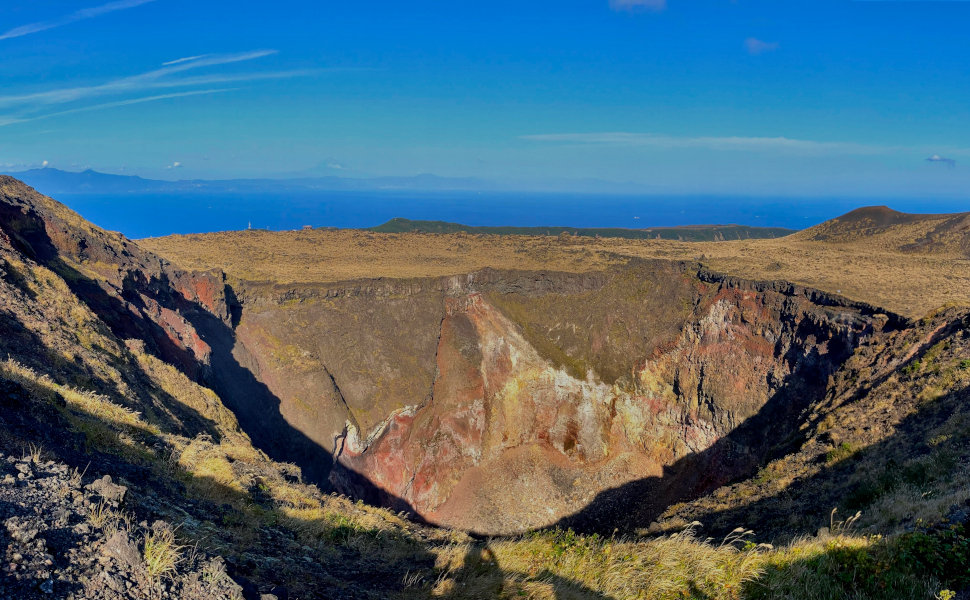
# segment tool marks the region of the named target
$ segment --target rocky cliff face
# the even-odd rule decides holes
[[[431,522],[487,533],[511,533],[551,524],[582,510],[605,491],[636,481],[656,480],[662,483],[634,500],[660,506],[710,490],[754,470],[792,433],[798,414],[823,392],[829,378],[863,340],[904,324],[871,308],[786,283],[758,283],[722,277],[693,265],[664,261],[635,261],[608,271],[579,274],[484,270],[459,276],[408,280],[371,280],[293,287],[241,282],[228,286],[221,272],[191,273],[178,270],[119,235],[97,229],[53,201],[8,178],[0,180],[0,250],[30,259],[57,274],[118,339],[142,342],[147,350],[216,390],[254,442],[276,457],[296,462],[318,483],[360,498],[406,510]]]
[[[172,268],[119,235],[97,229],[66,209],[9,178],[0,178],[0,557],[0,598],[239,598],[332,597],[383,599],[397,595],[407,574],[435,562],[409,535],[418,528],[387,512],[326,495],[302,482],[299,469],[272,461],[255,447],[243,429],[264,435],[259,444],[290,457],[325,454],[288,429],[271,394],[232,355],[232,294],[217,273],[188,273]],[[392,532],[408,549],[396,557],[361,541]],[[241,425],[222,401],[250,419]],[[219,383],[220,395],[199,384],[199,380]],[[422,540],[438,534],[423,528]]]
[[[278,396],[285,419],[337,457],[329,478],[336,489],[371,501],[407,509],[432,522],[488,533],[509,533],[549,524],[582,509],[601,491],[664,473],[664,467],[707,449],[770,405],[779,427],[823,391],[828,378],[864,338],[878,333],[890,320],[869,308],[788,284],[760,284],[728,279],[683,264],[643,261],[610,272],[585,275],[485,271],[462,277],[406,282],[359,282],[309,290],[252,287],[244,292],[237,350],[252,357],[260,378]],[[762,437],[738,444],[657,502],[708,490],[755,468],[768,450]]]
[[[9,177],[0,177],[0,224],[3,230],[3,241],[8,251],[18,253],[48,268],[67,282],[72,292],[84,301],[121,339],[140,339],[162,358],[195,375],[205,372],[209,364],[211,348],[199,335],[195,321],[214,318],[226,324],[230,322],[230,304],[221,272],[189,273],[177,269],[118,234],[95,228],[65,207]]]

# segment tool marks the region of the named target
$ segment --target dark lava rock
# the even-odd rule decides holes
[[[85,488],[98,494],[103,500],[117,505],[121,503],[128,489],[124,486],[113,483],[110,475],[106,475],[86,486]]]

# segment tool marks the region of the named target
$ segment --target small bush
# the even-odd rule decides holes
[[[856,452],[855,448],[848,442],[842,442],[840,445],[827,451],[825,457],[825,461],[830,464],[842,461],[854,455]]]
[[[44,460],[45,453],[42,445],[38,445],[30,442],[24,449],[22,455],[23,459],[30,459],[35,465],[40,463]]]
[[[902,372],[907,376],[911,376],[915,374],[920,370],[922,366],[922,362],[920,359],[916,359],[909,363],[909,364],[902,368]]]
[[[965,524],[942,526],[931,530],[914,532],[902,535],[898,541],[899,559],[903,568],[912,572],[934,577],[947,585],[962,589],[970,584],[970,532]]]

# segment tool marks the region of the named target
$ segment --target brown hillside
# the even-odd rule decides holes
[[[871,206],[856,209],[836,218],[809,229],[802,233],[806,235],[810,233],[812,238],[822,240],[826,234],[832,235],[837,232],[852,233],[858,236],[863,236],[896,225],[906,225],[933,218],[940,215],[920,215],[904,213],[892,209],[886,206]]]
[[[794,235],[776,239],[689,243],[676,241],[449,234],[381,234],[349,230],[335,231],[322,230],[281,232],[249,231],[173,236],[140,240],[138,244],[187,269],[221,268],[234,278],[283,284],[336,282],[362,278],[403,278],[459,275],[483,268],[592,272],[625,262],[629,257],[700,261],[713,270],[755,280],[787,280],[883,307],[916,318],[947,304],[967,305],[970,294],[969,214],[943,215],[908,215],[882,208],[865,208]]]
[[[297,598],[319,597],[336,585],[367,572],[368,583],[341,598],[391,598],[405,574],[433,565],[433,556],[413,549],[408,536],[417,528],[393,514],[332,497],[305,483],[298,468],[271,460],[252,440],[257,431],[238,418],[203,379],[218,361],[218,340],[231,326],[221,275],[180,272],[120,235],[99,229],[60,204],[11,178],[0,177],[0,414],[0,550],[5,557],[0,573],[0,597],[33,600],[39,598],[85,598],[101,600],[128,598],[250,598],[242,591],[285,584]],[[381,550],[349,547],[378,534],[390,538]]]
[[[970,316],[965,311],[949,310],[871,344],[863,344],[833,379],[824,398],[807,409],[797,450],[769,462],[755,477],[726,486],[696,501],[670,507],[660,521],[673,528],[698,519],[710,527],[728,530],[740,523],[757,523],[761,531],[790,532],[813,528],[835,507],[844,519],[860,509],[863,513],[858,525],[881,530],[907,529],[932,520],[968,500],[970,438]]]
[[[857,208],[849,213],[793,235],[792,239],[824,242],[853,243],[884,247],[908,253],[935,254],[970,257],[970,213],[944,214],[911,214],[899,212],[883,206]]]

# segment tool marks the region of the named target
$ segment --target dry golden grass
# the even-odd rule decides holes
[[[177,544],[174,532],[166,527],[157,527],[145,532],[143,538],[143,559],[146,573],[151,581],[155,582],[163,577],[174,575],[182,558],[183,546]]]
[[[537,237],[453,234],[443,235],[410,233],[404,234],[383,234],[349,230],[323,230],[275,232],[247,231],[172,236],[139,240],[139,245],[164,257],[184,268],[202,270],[218,267],[235,277],[256,281],[272,281],[284,283],[329,282],[361,278],[404,278],[455,275],[486,267],[532,270],[542,269],[577,272],[603,268],[618,261],[597,250],[597,246],[580,243],[560,243],[556,237]]]
[[[135,343],[129,339],[128,348],[142,369],[161,389],[179,403],[191,409],[210,421],[222,431],[238,436],[246,436],[241,430],[234,414],[222,402],[218,395],[210,389],[201,386],[191,380],[183,373],[173,366],[144,351],[143,345]]]
[[[108,529],[113,522],[118,520],[118,516],[109,503],[102,500],[97,504],[92,504],[89,509],[88,520],[94,527],[101,529]]]
[[[114,403],[108,397],[88,391],[79,390],[72,387],[58,384],[45,374],[39,374],[33,370],[9,358],[0,364],[0,376],[19,383],[41,397],[51,400],[60,396],[70,408],[119,430],[134,433],[146,433],[156,435],[161,432],[156,426],[146,423],[141,417],[140,413]]]
[[[745,583],[761,576],[762,549],[751,545],[741,550],[745,536],[740,532],[724,542],[713,543],[697,537],[695,527],[672,535],[642,542],[581,536],[568,532],[541,533],[519,539],[493,541],[484,549],[469,544],[457,545],[438,556],[447,561],[446,576],[437,582],[432,594],[447,597],[460,589],[459,597],[486,598],[490,587],[500,592],[502,597],[559,598],[559,593],[578,598],[682,598],[694,595],[707,598],[729,599],[738,597]]]
[[[711,269],[750,279],[769,280],[781,279],[817,288],[916,317],[947,304],[967,304],[970,300],[970,258],[952,253],[921,254],[901,252],[898,248],[926,232],[927,224],[901,226],[873,236],[837,241],[814,241],[803,233],[779,239],[693,243],[671,241],[577,238],[562,241],[554,237],[534,237],[454,234],[381,234],[349,230],[337,231],[320,230],[283,232],[250,231],[174,236],[141,240],[139,244],[181,266],[195,271],[219,267],[238,279],[284,283],[330,282],[360,278],[404,278],[455,275],[486,267],[512,269],[578,272],[601,270],[628,257],[698,260]]]
[[[714,270],[752,279],[785,280],[839,294],[855,300],[866,302],[912,317],[920,317],[944,305],[967,305],[970,301],[970,259],[958,256],[903,253],[868,241],[844,242],[835,243],[785,238],[770,240],[695,244],[688,248],[680,248],[677,258],[704,255],[703,264]],[[630,247],[620,251],[626,254],[645,256],[656,256],[655,250]]]
[[[913,566],[900,559],[899,540],[852,533],[852,520],[833,522],[829,533],[797,540],[780,548],[754,544],[747,539],[750,533],[740,529],[723,541],[699,538],[695,526],[668,536],[642,540],[607,539],[559,531],[539,533],[517,539],[444,545],[434,550],[437,558],[435,573],[414,573],[406,580],[407,587],[429,589],[433,598],[527,598],[537,600],[671,599],[702,598],[713,600],[768,599],[783,600],[808,599],[817,600],[885,598],[928,599],[936,597],[942,585],[928,572],[914,577]]]
[[[178,452],[177,461],[187,475],[187,483],[191,493],[196,496],[210,501],[227,502],[233,497],[244,494],[246,490],[245,482],[237,477],[232,465],[230,453],[233,449],[232,443],[215,444],[203,439],[198,438],[191,441]]]

